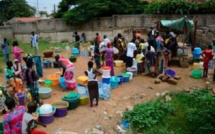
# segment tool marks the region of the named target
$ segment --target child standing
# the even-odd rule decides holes
[[[208,65],[210,61],[210,59],[211,61],[213,57],[213,53],[212,46],[210,45],[208,45],[208,48],[201,53],[203,54],[201,54],[204,59],[203,68],[204,66],[204,72],[203,76],[206,77],[207,77],[208,73]]]
[[[9,54],[10,52],[9,47],[9,43],[7,42],[7,38],[4,38],[4,39],[1,45],[2,51],[4,55],[4,62],[7,63],[5,62],[9,61]]]
[[[34,102],[35,100],[37,104],[41,104],[40,102],[38,90],[38,77],[35,70],[32,68],[34,63],[32,62],[34,61],[29,59],[27,62],[27,68],[24,72],[23,80],[25,81],[28,89],[29,90],[32,97],[32,99]]]
[[[21,53],[25,52],[18,47],[18,43],[19,42],[15,41],[13,43],[13,58],[18,60],[20,64],[21,62]]]
[[[101,74],[101,73],[95,69],[93,67],[93,63],[94,62],[90,61],[88,63],[88,70],[84,72],[87,77],[88,75],[88,87],[90,99],[90,107],[93,107],[93,99],[96,99],[96,106],[98,106],[98,100],[99,96],[98,89],[98,82],[96,76],[98,74],[102,75]]]
[[[141,74],[143,70],[142,69],[142,64],[144,56],[141,51],[142,50],[138,50],[138,53],[136,57],[137,63],[137,73],[140,74]]]
[[[46,134],[46,132],[41,131],[33,129],[35,127],[35,123],[39,125],[43,125],[41,126],[46,127],[46,125],[42,124],[41,123],[37,121],[33,115],[34,114],[35,114],[37,108],[37,104],[33,102],[29,102],[31,103],[28,103],[27,107],[28,109],[28,111],[24,113],[22,121],[22,134]]]
[[[94,56],[96,65],[96,69],[102,68],[101,67],[100,60],[100,56],[99,43],[96,39],[95,42],[95,48],[94,53],[95,55]]]
[[[146,75],[151,73],[151,65],[153,61],[154,54],[151,50],[151,46],[148,46],[147,49],[145,56],[145,73]]]

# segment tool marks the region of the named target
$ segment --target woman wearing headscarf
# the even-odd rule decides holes
[[[106,54],[106,66],[112,67],[111,68],[111,73],[110,71],[111,76],[114,76],[114,65],[113,56],[114,52],[112,46],[111,48],[111,44],[109,41],[107,44],[107,48],[103,51],[103,55]]]

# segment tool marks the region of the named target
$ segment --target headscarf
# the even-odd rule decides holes
[[[107,44],[108,49],[110,46],[111,48],[111,43],[109,41]]]

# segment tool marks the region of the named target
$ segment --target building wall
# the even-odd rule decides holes
[[[49,19],[41,20],[33,22],[23,23],[18,22],[11,25],[11,27],[6,26],[4,27],[0,27],[0,35],[3,37],[10,37],[8,38],[14,37],[18,40],[21,40],[25,42],[29,42],[30,38],[30,34],[33,30],[37,34],[38,34],[41,39],[47,39],[59,42],[66,39],[72,41],[73,39],[72,35],[75,30],[78,30],[80,35],[83,31],[86,35],[88,40],[92,40],[95,36],[95,32],[99,32],[102,37],[105,33],[109,38],[113,39],[116,34],[120,32],[124,34],[127,38],[131,37],[131,33],[133,29],[137,29],[141,30],[144,34],[148,28],[152,26],[156,26],[156,22],[163,19],[170,20],[177,19],[185,16],[183,15],[166,15],[162,14],[156,15],[150,15],[140,14],[138,15],[115,15],[111,17],[105,17],[92,19],[92,20],[84,24],[78,25],[70,25],[59,19]],[[204,27],[212,25],[215,25],[215,14],[209,14],[205,15],[191,15],[187,18],[194,20],[198,20],[198,27]]]

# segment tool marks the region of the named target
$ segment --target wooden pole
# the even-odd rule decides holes
[[[193,37],[192,48],[192,52],[196,46],[196,34],[197,24],[197,20],[195,20],[194,23],[194,32]]]

